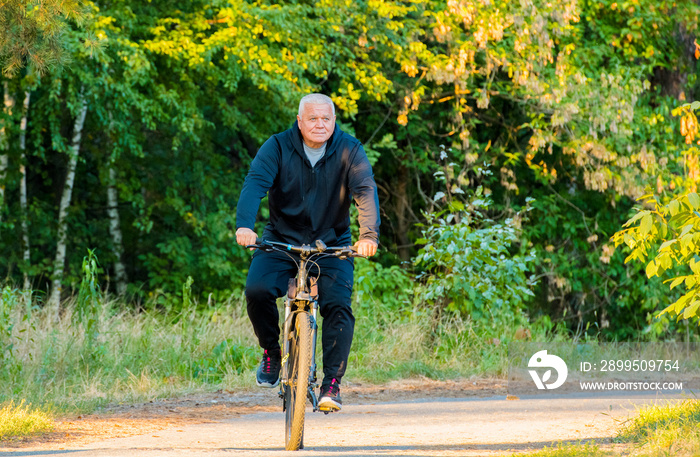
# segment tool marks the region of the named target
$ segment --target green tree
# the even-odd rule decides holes
[[[81,0],[53,0],[38,2],[23,0],[11,0],[3,2],[0,8],[0,63],[2,67],[2,72],[7,76],[14,76],[27,64],[34,72],[43,73],[67,61],[67,55],[64,34],[70,27],[70,21],[79,22],[83,20],[85,3]]]
[[[683,190],[681,194],[673,197],[648,195],[642,198],[644,206],[649,208],[638,211],[613,238],[616,245],[626,244],[632,251],[624,262],[636,260],[646,264],[646,275],[650,278],[655,276],[667,278],[664,282],[669,283],[671,290],[682,285],[686,288],[682,296],[661,311],[660,315],[667,313],[680,319],[688,319],[700,316],[700,257],[697,250],[700,245],[700,197],[697,193],[697,183],[700,178],[700,168],[698,164],[699,151],[696,144],[698,136],[698,121],[695,113],[700,107],[700,102],[682,105],[674,111],[674,115],[681,117],[681,132],[688,147],[684,152],[687,173],[685,182],[678,188]],[[678,274],[682,271],[690,269],[690,274]]]

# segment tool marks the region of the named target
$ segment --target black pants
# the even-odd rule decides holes
[[[324,384],[328,384],[334,378],[340,381],[345,372],[353,335],[355,321],[351,307],[351,300],[354,266],[352,260],[329,257],[317,260],[318,266],[311,267],[310,276],[317,276],[320,268],[320,276],[318,281],[319,295],[319,309],[322,319],[322,337]],[[280,351],[280,334],[279,315],[275,299],[286,294],[289,278],[294,277],[297,271],[295,264],[285,253],[257,251],[253,257],[247,277],[246,289],[247,311],[260,345],[263,349]]]

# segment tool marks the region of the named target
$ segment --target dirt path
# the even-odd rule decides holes
[[[414,381],[378,386],[351,386],[343,390],[346,406],[342,413],[328,415],[308,413],[305,435],[306,450],[295,453],[284,452],[283,420],[276,393],[265,389],[246,392],[222,392],[183,399],[116,407],[96,415],[67,419],[61,423],[59,431],[41,441],[6,443],[0,449],[0,457],[61,455],[94,456],[214,456],[235,454],[243,456],[284,455],[338,456],[393,455],[421,456],[482,456],[503,455],[541,448],[562,441],[594,440],[609,443],[621,421],[634,414],[635,407],[651,402],[640,397],[633,401],[608,398],[598,399],[578,397],[506,400],[504,387],[497,382],[484,380],[453,382]]]

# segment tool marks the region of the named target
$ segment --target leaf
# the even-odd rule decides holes
[[[671,240],[665,241],[659,248],[659,250],[660,252],[666,250],[676,242],[675,238]]]
[[[671,269],[673,265],[671,257],[669,253],[666,253],[658,259],[659,262],[662,268],[665,270]]]
[[[672,311],[674,311],[675,305],[675,303],[670,305],[658,313],[657,317],[666,314],[671,314]]]
[[[653,225],[653,219],[651,214],[647,213],[642,217],[640,225],[640,231],[641,235],[646,236],[650,232]]]
[[[693,192],[688,194],[688,200],[694,210],[700,208],[700,197],[697,193]]]
[[[653,260],[647,264],[646,269],[646,274],[648,278],[650,278],[656,275],[658,270],[658,265],[655,263],[657,262]]]
[[[639,255],[639,249],[635,249],[628,257],[627,256],[624,262],[626,264],[633,260],[635,260]]]
[[[688,292],[679,299],[673,304],[672,303],[674,313],[676,314],[680,314],[681,310],[685,307],[687,302],[690,300],[692,292]]]
[[[675,216],[679,211],[680,207],[680,203],[676,200],[672,200],[668,205],[668,206],[671,216]]]
[[[465,207],[464,203],[460,201],[454,200],[456,201],[452,201],[449,205],[449,208],[453,211],[457,212],[460,211],[464,211]]]
[[[649,213],[648,211],[641,211],[636,214],[624,224],[624,227],[627,227],[633,224],[638,220],[645,215]]]
[[[680,241],[681,247],[681,255],[686,256],[694,251],[694,235],[690,234],[686,234],[686,235],[681,237]]]
[[[683,313],[683,317],[684,319],[688,319],[697,315],[697,311],[700,306],[700,300],[696,300],[688,307],[687,307]]]
[[[694,274],[699,275],[700,275],[700,262],[696,261],[694,258],[690,260],[689,265]]]
[[[680,236],[684,236],[688,234],[688,232],[694,228],[694,224],[693,223],[689,223],[689,224],[684,225],[681,231],[681,232]]]
[[[674,279],[670,286],[671,291],[673,289],[682,283],[686,279],[684,278],[686,277],[682,276]]]

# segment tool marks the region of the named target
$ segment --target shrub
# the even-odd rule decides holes
[[[528,266],[534,258],[534,254],[512,254],[509,250],[518,240],[519,215],[499,223],[487,218],[485,212],[491,202],[477,195],[468,208],[457,206],[455,211],[445,211],[428,215],[420,242],[423,246],[414,260],[415,267],[421,272],[418,277],[421,285],[416,291],[422,300],[439,308],[470,316],[476,322],[495,329],[505,324],[509,326],[525,321],[522,311],[526,302],[532,295],[533,278],[528,276]]]

